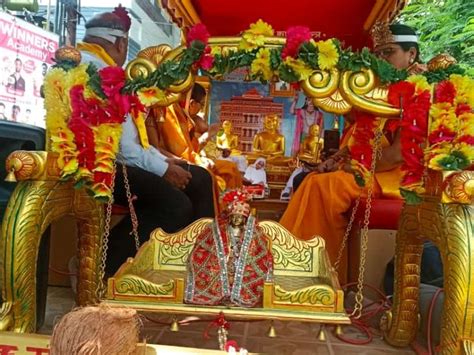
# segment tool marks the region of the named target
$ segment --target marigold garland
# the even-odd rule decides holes
[[[121,91],[125,85],[125,74],[122,68],[116,67],[108,67],[97,71],[93,65],[82,64],[67,71],[60,67],[54,68],[46,75],[44,89],[45,97],[46,119],[51,139],[51,151],[59,153],[58,164],[62,172],[60,176],[64,179],[72,178],[76,183],[76,187],[86,187],[95,198],[101,200],[108,200],[111,196],[110,188],[114,169],[114,162],[118,149],[123,123],[127,114],[137,107],[135,99],[128,95],[122,95]],[[95,91],[90,84],[91,78],[90,73],[94,73],[93,75],[100,80],[100,92]]]
[[[473,110],[474,98],[473,94],[474,88],[474,81],[473,79],[453,74],[448,79],[441,82],[435,87],[434,94],[434,102],[431,107],[430,112],[431,122],[429,136],[430,147],[425,150],[425,159],[429,168],[436,170],[461,170],[471,168],[474,161],[474,115]]]
[[[98,198],[109,199],[113,165],[121,132],[121,124],[128,112],[137,118],[144,110],[144,106],[151,107],[163,98],[168,87],[185,77],[190,70],[202,69],[212,76],[221,76],[239,67],[249,67],[252,78],[266,82],[273,79],[276,74],[283,80],[297,86],[299,82],[306,79],[316,70],[330,70],[334,68],[357,71],[363,69],[372,69],[383,83],[392,83],[389,88],[388,102],[403,109],[402,121],[388,123],[386,127],[392,130],[401,128],[402,153],[405,161],[402,167],[406,174],[402,182],[402,190],[414,196],[422,191],[422,179],[425,166],[436,169],[464,169],[470,166],[474,158],[474,115],[472,109],[474,102],[473,80],[454,73],[462,72],[456,68],[437,73],[437,77],[444,79],[437,85],[429,74],[418,75],[407,78],[406,71],[397,70],[365,49],[358,53],[341,49],[338,41],[334,39],[316,42],[311,37],[309,29],[300,26],[288,28],[286,45],[282,48],[264,48],[264,38],[274,34],[272,27],[260,19],[243,33],[239,51],[225,51],[208,45],[209,34],[204,25],[199,24],[189,31],[187,38],[187,48],[182,56],[175,61],[166,61],[147,77],[126,81],[122,68],[112,67],[98,71],[91,65],[82,64],[75,67],[67,66],[53,68],[45,77],[45,104],[47,111],[47,123],[51,138],[51,149],[59,153],[58,163],[64,178],[73,177],[80,186],[84,185]],[[353,166],[359,173],[360,180],[367,179],[372,157],[372,147],[366,143],[373,141],[377,121],[369,115],[361,115],[357,120],[359,127],[365,127],[355,134],[355,139],[350,148]],[[430,146],[423,152],[421,148],[427,137],[428,112],[431,120],[428,138]],[[429,108],[431,97],[434,102]]]

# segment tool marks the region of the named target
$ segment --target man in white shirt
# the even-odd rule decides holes
[[[168,232],[175,232],[185,227],[196,219],[214,216],[214,203],[212,178],[206,170],[194,165],[188,165],[182,160],[169,158],[153,147],[146,149],[140,144],[137,129],[130,115],[123,124],[123,132],[117,164],[116,180],[114,193],[115,203],[128,206],[123,178],[122,165],[126,166],[127,173],[132,195],[137,197],[134,204],[138,219],[141,242],[148,240],[151,231],[159,227]],[[125,10],[119,6],[111,13],[103,13],[95,16],[86,23],[86,31],[83,43],[79,43],[77,47],[81,52],[83,62],[91,62],[100,68],[110,65],[121,66],[125,63],[128,45],[128,32],[131,22]],[[111,232],[107,265],[107,273],[112,273],[130,256],[134,255],[134,238],[130,236],[131,224],[130,218],[124,218]]]

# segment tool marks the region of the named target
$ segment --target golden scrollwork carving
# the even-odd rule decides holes
[[[401,112],[399,108],[395,108],[386,102],[386,98],[388,94],[388,90],[384,90],[376,79],[372,70],[368,69],[363,69],[363,70],[356,72],[347,71],[342,74],[340,85],[340,90],[341,94],[348,103],[357,108],[378,115],[390,117],[400,117]]]
[[[175,280],[169,280],[169,282],[162,284],[154,284],[149,281],[137,276],[130,275],[119,279],[115,282],[117,293],[129,293],[137,295],[170,296],[174,296],[175,286]]]
[[[165,55],[171,51],[172,47],[167,44],[163,44],[159,45],[146,48],[138,52],[137,57],[146,59],[150,61],[156,66],[158,66],[162,61]]]
[[[208,218],[203,218],[194,222],[179,232],[169,234],[165,232],[160,228],[153,231],[150,238],[152,240],[156,240],[159,246],[156,251],[157,255],[154,259],[155,263],[154,269],[160,269],[165,266],[175,270],[184,270],[186,267],[186,261],[194,245],[196,239],[199,234],[212,223],[212,219]]]
[[[324,248],[324,240],[320,238],[316,237],[307,241],[298,240],[291,233],[278,223],[273,221],[262,221],[258,224],[265,234],[271,238],[272,242],[272,251],[274,262],[274,269],[276,275],[280,274],[289,275],[293,273],[297,275],[303,272],[315,273],[319,270],[316,263],[315,248]]]
[[[329,97],[338,89],[340,72],[336,69],[333,69],[330,71],[317,70],[305,80],[301,84],[302,89],[304,90],[307,96],[314,98],[325,98]]]
[[[352,107],[341,95],[339,90],[336,90],[330,97],[322,98],[313,98],[313,103],[317,106],[326,111],[338,114],[344,114],[349,113]]]
[[[101,246],[101,238],[103,215],[103,207],[92,199],[85,191],[74,189],[72,183],[67,183],[56,181],[32,181],[26,180],[18,183],[10,199],[6,209],[0,237],[0,254],[7,256],[0,258],[0,287],[4,303],[0,311],[0,330],[12,330],[18,332],[34,332],[36,325],[36,265],[41,238],[48,226],[54,221],[67,214],[72,214],[78,219],[79,231],[78,256],[80,267],[77,301],[81,305],[97,302],[96,293],[99,281],[99,266]]]
[[[274,291],[274,302],[279,303],[283,303],[303,305],[316,305],[333,306],[335,302],[335,296],[334,291],[331,287],[322,285],[312,286],[297,290],[293,291],[288,291],[284,289],[280,285],[275,285],[273,289]]]
[[[445,185],[444,192],[442,202],[449,203],[453,203],[453,202],[465,204],[474,204],[474,171],[463,171],[461,172],[456,172],[451,175],[449,175],[445,181]]]
[[[173,49],[167,45],[160,45],[149,47],[139,52],[137,58],[129,62],[126,68],[126,75],[128,79],[135,79],[140,77],[147,78],[162,62],[175,60],[180,58],[183,54],[185,47],[183,46]],[[189,91],[194,83],[194,72],[189,72],[186,78],[177,84],[172,85],[165,90],[165,97],[154,105],[158,107],[166,107],[180,100],[183,93]]]
[[[126,69],[126,75],[128,79],[146,78],[156,69],[156,65],[152,61],[145,58],[136,58],[127,64]]]
[[[15,151],[8,156],[5,164],[6,170],[14,172],[15,176],[18,181],[26,180],[30,180],[37,179],[44,173],[47,160],[47,152],[25,151]]]

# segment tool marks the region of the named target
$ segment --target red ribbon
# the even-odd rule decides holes
[[[227,330],[230,328],[230,323],[225,319],[224,314],[223,312],[220,312],[216,319],[209,323],[205,331],[204,332],[203,337],[206,339],[210,339],[210,337],[209,333],[211,329],[211,328],[215,327],[217,328],[221,328],[221,327]]]

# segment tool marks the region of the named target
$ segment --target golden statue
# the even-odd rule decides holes
[[[299,160],[311,163],[316,163],[319,159],[319,154],[321,150],[323,144],[323,140],[320,136],[320,128],[318,124],[312,124],[309,128],[308,136],[305,138],[301,144],[300,149],[298,156]]]
[[[240,155],[241,151],[238,148],[239,143],[237,135],[232,133],[232,123],[226,119],[222,124],[222,134],[216,136],[216,140],[217,148],[224,150],[230,150],[230,155]]]
[[[258,156],[262,156],[267,158],[283,156],[285,149],[285,138],[282,134],[278,132],[278,115],[267,115],[264,120],[264,130],[256,135],[253,141],[253,154]]]

